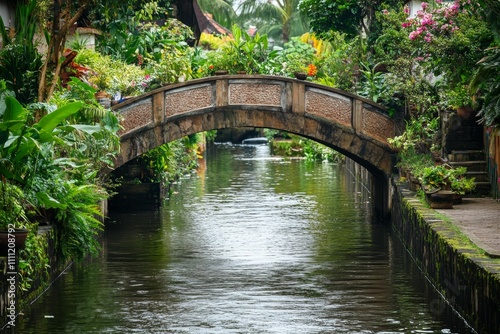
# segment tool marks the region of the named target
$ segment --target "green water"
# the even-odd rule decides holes
[[[102,255],[84,264],[73,266],[39,299],[17,319],[17,332],[22,333],[469,333],[467,327],[439,298],[415,266],[389,227],[371,223],[371,197],[365,187],[343,168],[335,164],[288,161],[271,157],[267,146],[244,146],[216,145],[207,152],[206,163],[197,174],[182,180],[174,186],[172,196],[159,211],[139,211],[112,213],[104,234]]]

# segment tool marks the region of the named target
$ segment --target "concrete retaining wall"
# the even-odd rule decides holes
[[[456,227],[435,211],[427,207],[411,192],[405,186],[398,184],[393,184],[392,217],[392,224],[394,229],[401,237],[408,250],[431,281],[446,298],[453,308],[455,308],[478,333],[500,333],[500,261],[489,257],[481,250],[473,245],[468,238],[464,237]]]

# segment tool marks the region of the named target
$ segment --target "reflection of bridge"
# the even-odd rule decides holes
[[[392,151],[387,144],[386,138],[395,136],[396,125],[379,106],[370,101],[349,93],[310,82],[275,76],[247,75],[216,76],[170,85],[128,100],[114,107],[123,114],[121,137],[121,153],[116,162],[117,167],[160,145],[194,133],[215,129],[242,127],[256,127],[277,129],[307,137],[332,148],[352,159],[368,169],[374,176],[374,189],[375,207],[384,214],[388,212],[388,178],[392,169]]]

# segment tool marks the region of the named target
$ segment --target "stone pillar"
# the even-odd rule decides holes
[[[228,81],[227,79],[218,79],[215,86],[216,92],[216,107],[219,107],[228,106],[229,102],[228,90],[229,86]]]
[[[292,112],[296,114],[303,115],[305,114],[305,84],[302,82],[295,82],[293,83],[292,92]]]
[[[363,132],[363,102],[360,100],[355,99],[353,100],[352,109],[352,126],[356,134],[359,134]]]

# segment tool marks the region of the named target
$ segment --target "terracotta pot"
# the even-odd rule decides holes
[[[426,201],[432,209],[453,209],[454,197],[455,194],[451,191],[447,190],[440,190],[435,192],[426,192],[425,195]]]
[[[109,97],[107,93],[104,91],[99,91],[95,93],[95,97],[96,99],[107,98]]]
[[[387,65],[382,63],[378,63],[373,69],[374,72],[377,73],[388,73]]]
[[[305,80],[307,78],[307,74],[304,72],[295,72],[294,74],[295,78],[299,79],[300,80]]]
[[[474,119],[476,115],[476,111],[470,106],[461,106],[457,108],[457,114],[462,120],[467,121]]]

